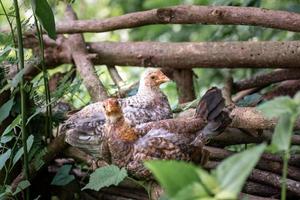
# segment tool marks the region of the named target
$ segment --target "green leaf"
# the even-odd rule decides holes
[[[285,97],[279,97],[272,100],[264,103],[258,106],[258,109],[262,111],[265,116],[270,118],[275,117],[281,116],[281,115],[289,112],[292,113],[296,112],[298,106],[297,105],[290,97],[283,96]]]
[[[5,153],[0,155],[0,170],[2,170],[2,169],[5,165],[6,161],[10,158],[11,153],[11,149],[8,149]]]
[[[72,165],[63,165],[62,168],[61,166],[53,179],[51,183],[51,185],[62,186],[66,185],[75,179],[74,175],[71,175],[69,174],[72,167]]]
[[[200,180],[198,176],[197,169],[194,165],[183,162],[175,161],[151,160],[153,161],[149,161],[145,162],[145,166],[152,172],[157,180],[160,184],[165,190],[168,196],[172,198],[173,197],[177,194],[177,192],[186,187],[186,186],[195,182],[200,182]]]
[[[9,133],[11,134],[2,135],[0,141],[0,143],[5,144],[9,142],[13,139],[14,136],[12,132]]]
[[[53,13],[51,8],[47,1],[48,0],[31,0],[31,3],[33,10],[34,13],[45,30],[49,36],[51,38],[55,40],[56,38],[56,34],[55,21]]]
[[[206,190],[204,188],[200,183],[195,182],[189,185],[188,185],[179,191],[177,193],[174,197],[171,198],[171,200],[196,200],[201,199],[206,197],[210,197]]]
[[[300,92],[297,92],[294,97],[295,98],[293,98],[296,103],[299,104],[300,104]]]
[[[13,194],[14,196],[18,194],[18,193],[22,191],[31,185],[29,181],[28,180],[24,180],[20,182],[17,187],[15,192]]]
[[[8,117],[11,109],[14,103],[14,98],[11,98],[11,99],[2,105],[0,109],[0,124]]]
[[[106,187],[113,185],[117,185],[127,177],[127,172],[124,168],[120,169],[116,166],[114,165],[110,165],[98,169],[90,175],[90,178],[89,183],[82,189],[90,189],[94,190],[99,191],[101,188]]]
[[[0,52],[0,57],[4,55],[5,54],[9,54],[10,52],[13,48],[9,46],[7,46],[1,51]]]
[[[266,146],[266,144],[261,144],[237,154],[230,157],[221,162],[213,172],[216,176],[220,185],[221,192],[218,193],[217,196],[218,197],[234,198],[235,199],[240,192],[244,183],[254,167],[258,161]]]
[[[289,148],[292,135],[293,127],[297,116],[289,113],[285,113],[280,117],[278,122],[275,128],[273,136],[272,135],[271,150],[274,152],[283,151],[287,151]]]
[[[24,153],[24,149],[22,146],[17,152],[14,157],[13,160],[13,166],[17,163]],[[29,152],[32,146],[34,140],[34,136],[32,135],[31,135],[27,138],[26,145],[27,143],[27,148],[28,152]]]
[[[3,136],[4,136],[9,133],[19,124],[20,124],[21,119],[21,115],[18,115],[13,121],[4,131],[2,135]]]
[[[10,86],[14,88],[17,87],[20,82],[21,81],[23,76],[25,72],[25,68],[24,68],[20,70],[13,78],[10,84],[12,85]]]

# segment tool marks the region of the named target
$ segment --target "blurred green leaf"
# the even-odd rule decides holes
[[[170,199],[174,200],[196,200],[201,199],[207,197],[209,197],[209,195],[202,185],[199,183],[195,182],[188,185],[186,186],[182,189],[177,192],[175,196]]]
[[[13,194],[13,195],[17,195],[17,194],[25,189],[31,185],[29,181],[28,180],[24,180],[20,182],[19,183],[16,189],[16,190]]]
[[[120,169],[116,166],[114,165],[110,165],[108,166],[102,167],[98,169],[90,175],[90,179],[89,182],[82,190],[86,189],[90,189],[94,190],[99,191],[101,188],[106,187],[113,185],[117,185],[127,177],[127,172],[124,168]]]
[[[283,114],[288,113],[288,112],[291,113],[295,112],[296,109],[297,111],[297,104],[289,97],[283,96],[285,97],[279,97],[272,100],[266,102],[261,105],[258,106],[258,109],[262,111],[264,115],[270,118],[280,116]]]
[[[8,127],[6,127],[6,128],[2,134],[2,136],[4,136],[10,132],[20,123],[21,119],[21,115],[18,115]]]
[[[6,161],[10,158],[11,153],[11,149],[8,149],[6,152],[0,155],[0,170],[2,170],[2,169],[5,165]]]
[[[14,157],[13,160],[13,166],[15,165],[22,156],[24,153],[24,149],[22,146],[17,152]],[[34,140],[34,136],[32,135],[30,135],[27,139],[26,143],[27,145],[27,151],[29,152],[32,146]]]
[[[217,197],[223,197],[236,199],[240,192],[244,183],[254,167],[260,158],[261,155],[266,147],[266,144],[262,144],[257,146],[256,146],[242,152],[234,155],[228,158],[221,162],[213,172],[216,176],[220,185],[221,192],[217,193]]]
[[[31,4],[33,9],[34,14],[36,15],[39,21],[48,34],[50,38],[55,39],[56,39],[56,34],[55,21],[53,13],[51,8],[47,1],[48,0],[31,0]]]
[[[151,160],[153,161],[149,161],[145,162],[145,166],[152,172],[157,180],[160,184],[165,190],[168,196],[172,198],[173,197],[182,189],[186,187],[188,185],[194,183],[200,183],[200,179],[198,175],[197,169],[194,165],[183,162],[175,161]]]
[[[290,145],[291,138],[292,134],[293,127],[296,119],[296,115],[294,114],[286,113],[281,116],[280,117],[278,123],[275,128],[273,136],[272,135],[271,150],[274,152],[282,151],[286,151],[289,149]]]
[[[9,133],[1,136],[1,138],[0,143],[5,144],[9,142],[13,139],[14,136],[12,132]]]
[[[62,186],[66,185],[75,179],[74,175],[71,175],[69,174],[72,167],[72,165],[62,165],[64,166],[60,167],[56,174],[51,183],[51,185]]]
[[[17,87],[20,82],[21,81],[23,76],[25,72],[25,68],[24,68],[20,70],[13,78],[11,82],[11,87],[15,88],[16,87]]]
[[[0,109],[0,124],[8,117],[12,107],[14,103],[14,98],[11,98],[11,99],[2,105]]]

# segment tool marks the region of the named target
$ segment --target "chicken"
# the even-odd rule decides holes
[[[163,83],[169,81],[169,78],[162,73],[160,69],[147,69],[142,76],[137,94],[133,96],[118,100],[125,118],[127,119],[130,124],[135,125],[147,122],[155,121],[172,118],[172,112],[167,98],[160,90],[159,86]],[[101,138],[103,133],[103,126],[105,122],[105,117],[101,109],[102,105],[102,102],[97,102],[87,106],[80,111],[71,116],[65,123],[63,126],[62,131],[66,131],[66,142],[96,157],[99,157],[99,150],[97,150],[101,142]]]
[[[106,151],[107,155],[103,155],[106,161],[121,167],[125,167],[129,172],[129,173],[137,178],[148,178],[152,174],[143,166],[143,162],[147,160],[159,159],[174,160],[181,160],[190,161],[194,152],[201,152],[202,146],[195,147],[190,145],[190,144],[194,137],[188,137],[184,134],[179,134],[173,133],[163,128],[156,128],[154,127],[143,136],[139,132],[144,132],[143,127],[137,128],[131,125],[124,116],[121,108],[117,99],[109,99],[102,103],[106,118],[104,136],[102,144],[102,153]],[[199,157],[202,154],[198,154]]]

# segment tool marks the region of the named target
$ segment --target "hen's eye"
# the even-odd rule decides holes
[[[149,77],[153,80],[155,79],[155,76],[153,76]]]

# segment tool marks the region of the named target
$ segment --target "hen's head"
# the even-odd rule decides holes
[[[141,83],[139,84],[144,84],[144,86],[152,88],[159,88],[160,85],[166,82],[171,80],[159,69],[147,69],[144,73],[141,78]]]
[[[103,107],[103,111],[105,114],[107,118],[112,117],[122,116],[122,110],[117,99],[113,98],[111,98],[104,100],[102,105]]]

